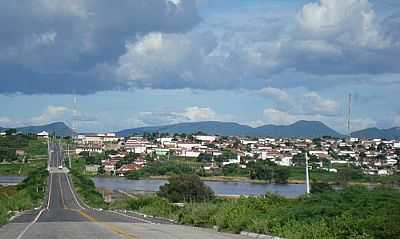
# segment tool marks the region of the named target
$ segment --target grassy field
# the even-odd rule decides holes
[[[42,168],[46,166],[47,160],[38,160],[23,164],[21,163],[15,164],[0,164],[0,175],[8,175],[25,176],[29,175],[32,172],[40,168]]]
[[[29,173],[28,177],[18,186],[0,187],[0,225],[6,223],[10,217],[14,214],[15,211],[20,211],[34,208],[40,205],[43,199],[45,190],[46,180],[48,176],[48,172],[43,167],[35,170]]]

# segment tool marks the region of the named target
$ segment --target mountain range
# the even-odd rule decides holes
[[[146,132],[151,133],[155,132],[172,134],[177,133],[195,133],[200,131],[204,133],[212,135],[231,136],[271,137],[278,138],[315,138],[324,136],[328,136],[340,138],[344,136],[319,121],[304,121],[302,120],[289,125],[266,125],[258,127],[253,127],[236,123],[212,121],[182,123],[160,126],[143,127],[137,128],[127,129],[116,132],[117,136],[128,136],[136,134],[142,134]],[[37,133],[43,131],[56,134],[58,136],[70,136],[74,132],[64,122],[56,122],[50,124],[38,126],[29,126],[17,128],[17,132],[28,133]],[[388,129],[369,128],[353,132],[351,137],[374,139],[372,138],[400,139],[400,126]],[[0,131],[4,131],[8,129],[0,127]]]
[[[63,137],[67,136],[71,136],[73,133],[72,129],[69,128],[65,123],[61,122],[54,122],[56,123],[45,124],[47,125],[33,126],[28,126],[16,128],[17,132],[23,133],[26,134],[36,134],[40,132],[45,131],[51,134],[55,134],[55,135]],[[5,128],[0,127],[0,132],[8,130]]]
[[[141,134],[145,132],[153,133],[151,132],[168,133],[172,134],[175,133],[195,133],[200,131],[207,134],[230,136],[240,136],[263,137],[290,138],[304,138],[308,137],[312,138],[325,136],[342,137],[340,134],[318,121],[299,121],[293,124],[284,126],[272,125],[266,125],[254,128],[246,125],[235,123],[212,121],[181,123],[163,126],[149,127],[144,127],[124,130],[117,132],[117,135],[122,136],[128,136],[134,134]]]

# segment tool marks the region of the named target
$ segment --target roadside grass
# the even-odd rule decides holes
[[[77,165],[76,167],[71,170],[72,177],[72,181],[75,187],[76,191],[80,197],[85,203],[94,208],[101,208],[105,209],[109,207],[109,204],[104,201],[102,194],[96,191],[96,188],[94,183],[90,177],[81,173],[84,171],[80,171],[80,167]]]
[[[6,223],[15,211],[20,211],[30,209],[37,207],[42,203],[43,199],[48,175],[48,171],[43,167],[30,172],[27,177],[20,185],[16,186],[0,187],[0,225]]]

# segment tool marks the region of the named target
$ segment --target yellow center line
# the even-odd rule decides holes
[[[107,223],[98,221],[96,218],[85,213],[84,211],[75,209],[74,211],[79,212],[82,216],[86,218],[90,221],[95,222],[101,225],[107,229],[108,230],[116,234],[121,236],[126,239],[138,239],[137,237],[130,234],[126,231],[114,225]]]

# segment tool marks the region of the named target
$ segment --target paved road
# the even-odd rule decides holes
[[[49,164],[50,174],[48,181],[48,187],[43,205],[40,209],[25,212],[11,220],[9,224],[0,227],[0,239],[10,239],[15,238],[19,239],[74,238],[90,239],[98,238],[111,239],[118,238],[131,239],[135,238],[164,239],[186,238],[195,239],[211,239],[246,238],[241,236],[214,232],[211,230],[171,224],[167,221],[145,218],[139,215],[133,214],[127,215],[117,212],[95,210],[85,205],[76,195],[71,181],[65,168],[60,169],[59,166],[64,166],[64,158],[61,147],[56,144],[51,144],[49,148],[50,154]]]

